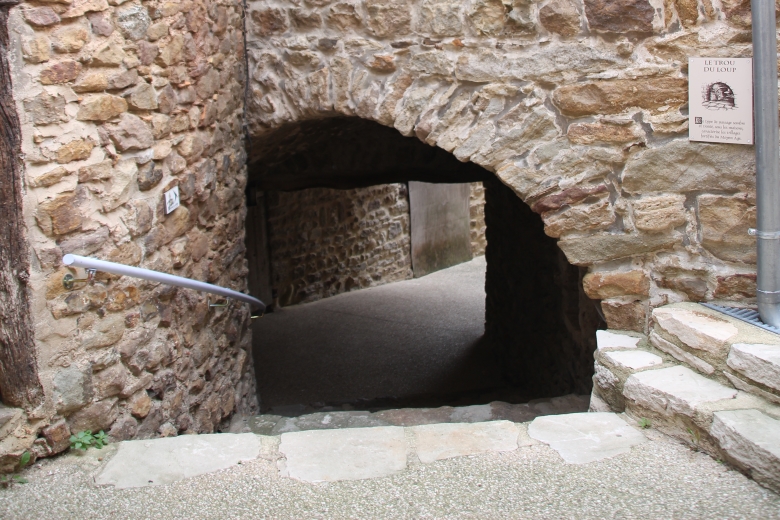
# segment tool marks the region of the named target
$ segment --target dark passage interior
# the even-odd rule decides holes
[[[351,406],[364,409],[482,403],[497,400],[512,402],[590,391],[596,328],[603,327],[594,303],[581,292],[581,270],[568,264],[552,238],[545,236],[541,219],[491,173],[471,163],[460,163],[450,154],[375,123],[356,119],[327,119],[284,128],[251,147],[249,162],[247,237],[251,292],[274,304],[276,311],[255,322],[253,351],[262,411],[301,413],[326,406]],[[484,220],[487,242],[484,257],[440,272],[428,273],[469,259],[446,244],[427,244],[426,256],[419,253],[425,200],[438,193],[457,201],[442,219],[445,228],[469,211],[468,183],[484,185]]]

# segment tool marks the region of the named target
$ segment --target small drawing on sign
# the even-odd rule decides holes
[[[720,81],[705,85],[702,87],[702,106],[710,110],[732,110],[737,108],[734,91],[728,84]]]
[[[166,215],[169,214],[179,207],[180,203],[179,194],[179,190],[178,186],[174,186],[170,191],[165,192],[165,207]]]
[[[702,124],[703,122],[703,118],[701,117],[695,117],[695,124]]]

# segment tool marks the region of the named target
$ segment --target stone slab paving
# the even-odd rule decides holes
[[[636,370],[653,366],[660,365],[664,362],[660,356],[644,351],[637,350],[633,351],[625,351],[605,352],[604,357],[619,367],[632,370]]]
[[[730,461],[739,467],[749,472],[757,480],[772,488],[776,491],[780,491],[780,422],[758,411],[749,409],[715,412],[711,432]]]
[[[406,470],[408,446],[403,428],[392,426],[334,430],[315,430],[282,434],[279,450],[286,459],[280,460],[280,475],[308,482],[327,482],[364,479],[388,476]]]
[[[636,348],[641,338],[637,336],[604,330],[596,330],[597,342],[597,347],[599,350],[620,349],[631,349]]]
[[[567,463],[584,464],[627,453],[633,447],[646,441],[645,436],[614,413],[595,412],[542,417],[535,419],[527,429],[530,437],[550,445]]]
[[[453,457],[473,455],[489,452],[496,452],[509,451],[517,449],[519,432],[518,428],[514,423],[507,421],[493,421],[484,423],[464,424],[437,424],[416,426],[411,429],[414,438],[416,454],[421,462],[426,463]]]
[[[98,485],[111,485],[119,489],[167,484],[188,478],[228,468],[241,461],[257,459],[260,454],[263,440],[258,436],[251,434],[208,434],[206,435],[192,435],[158,439],[125,441],[118,444],[118,450],[95,480]]]
[[[444,518],[450,519],[547,518],[602,519],[606,518],[687,519],[717,518],[780,519],[780,496],[703,453],[695,452],[653,429],[644,431],[649,440],[633,447],[628,453],[585,464],[568,464],[549,445],[530,442],[515,450],[439,460],[425,465],[410,458],[406,470],[381,478],[313,483],[279,476],[277,454],[263,447],[259,458],[220,471],[161,486],[120,489],[95,484],[94,479],[106,465],[115,446],[41,460],[23,472],[30,484],[0,491],[0,518],[11,520],[37,518],[78,518],[99,519],[136,518],[177,519],[226,518],[247,519],[328,518],[369,518],[373,519]],[[523,434],[526,426],[517,425]]]

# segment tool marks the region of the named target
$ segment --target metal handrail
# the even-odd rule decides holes
[[[223,287],[191,279],[160,272],[97,259],[70,254],[65,254],[62,259],[63,264],[70,267],[78,267],[90,270],[101,271],[123,276],[128,276],[179,287],[191,289],[241,301],[250,304],[252,308],[262,314],[266,307],[262,301],[249,295]]]

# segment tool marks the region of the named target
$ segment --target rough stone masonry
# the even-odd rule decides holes
[[[601,304],[610,328],[646,331],[650,309],[683,300],[752,300],[755,287],[755,244],[745,231],[755,221],[753,148],[687,142],[687,57],[750,57],[750,13],[748,0],[418,0],[270,0],[248,2],[247,13],[236,0],[39,0],[14,4],[0,0],[1,21],[9,32],[0,78],[10,77],[21,140],[17,171],[19,234],[20,273],[2,287],[3,301],[22,302],[24,349],[31,361],[23,366],[25,377],[0,381],[3,401],[14,408],[0,408],[0,468],[10,470],[25,449],[40,458],[66,449],[70,431],[101,428],[122,439],[213,431],[233,413],[253,411],[256,401],[249,347],[248,309],[239,305],[210,310],[205,295],[99,274],[94,283],[63,289],[61,255],[75,253],[187,276],[240,290],[246,287],[244,232],[246,163],[260,159],[254,148],[245,149],[243,123],[255,145],[281,127],[306,120],[342,116],[374,120],[481,166],[494,173],[537,213],[572,264],[587,267],[584,290]],[[176,184],[181,191],[182,207],[165,216],[162,193]],[[8,334],[3,334],[2,352],[9,352]]]

